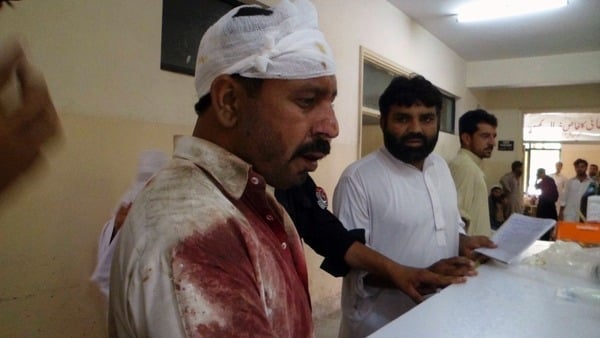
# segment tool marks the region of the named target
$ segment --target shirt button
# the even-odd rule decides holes
[[[259,184],[259,179],[256,177],[251,177],[251,179],[250,180],[252,184],[257,185]]]
[[[286,242],[282,242],[281,245],[281,246],[284,251],[287,247],[287,243]]]
[[[266,215],[266,219],[269,221],[273,221],[274,219],[274,217],[273,216],[269,214],[270,215]]]

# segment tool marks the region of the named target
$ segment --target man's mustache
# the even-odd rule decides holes
[[[400,140],[402,143],[412,139],[418,139],[424,142],[424,143],[427,142],[427,139],[425,135],[420,133],[409,133],[409,134],[402,136]]]
[[[319,139],[313,142],[302,145],[295,151],[294,157],[302,156],[308,153],[321,153],[325,155],[330,154],[330,144],[327,140]]]

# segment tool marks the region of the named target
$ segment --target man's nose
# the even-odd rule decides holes
[[[333,108],[330,104],[327,108],[324,108],[323,115],[316,123],[313,129],[313,133],[321,136],[327,139],[333,139],[339,135],[339,125]]]
[[[421,133],[423,132],[421,122],[417,119],[411,119],[409,123],[408,124],[408,131],[414,133]]]

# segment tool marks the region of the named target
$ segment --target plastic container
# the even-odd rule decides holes
[[[532,265],[537,265],[549,271],[553,271],[561,274],[579,278],[583,278],[591,281],[596,284],[600,284],[600,248],[583,248],[576,243],[560,241],[556,241],[547,249],[525,260],[524,263]]]
[[[571,287],[567,288],[561,288],[557,289],[556,294],[557,297],[560,298],[575,302],[580,302],[589,304],[594,305],[600,305],[600,289],[587,288],[579,287]]]

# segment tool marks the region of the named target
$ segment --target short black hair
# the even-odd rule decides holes
[[[238,81],[251,97],[255,97],[261,89],[262,84],[264,80],[262,79],[244,77],[238,74],[232,74],[231,77]],[[211,103],[211,97],[209,92],[200,98],[198,102],[194,106],[197,115],[200,116],[210,107]]]
[[[588,166],[588,162],[586,160],[579,158],[578,159],[574,161],[573,165],[576,166],[581,163],[585,164],[586,168]]]
[[[236,13],[233,17],[255,16],[261,15],[264,16],[269,16],[273,14],[273,11],[269,9],[255,6],[243,6],[245,7],[240,7]]]
[[[459,135],[466,133],[472,136],[478,129],[477,125],[480,123],[485,123],[497,128],[497,118],[493,115],[482,109],[476,109],[474,110],[468,111],[459,118]]]
[[[420,75],[413,74],[408,76],[402,75],[394,78],[379,98],[379,109],[382,119],[386,119],[392,105],[398,105],[406,107],[410,107],[416,104],[422,104],[427,107],[436,107],[436,113],[439,117],[441,113],[442,103],[442,94],[432,83]]]
[[[518,168],[523,166],[523,163],[520,161],[516,161],[512,162],[511,166],[511,170],[513,171],[517,169]]]

